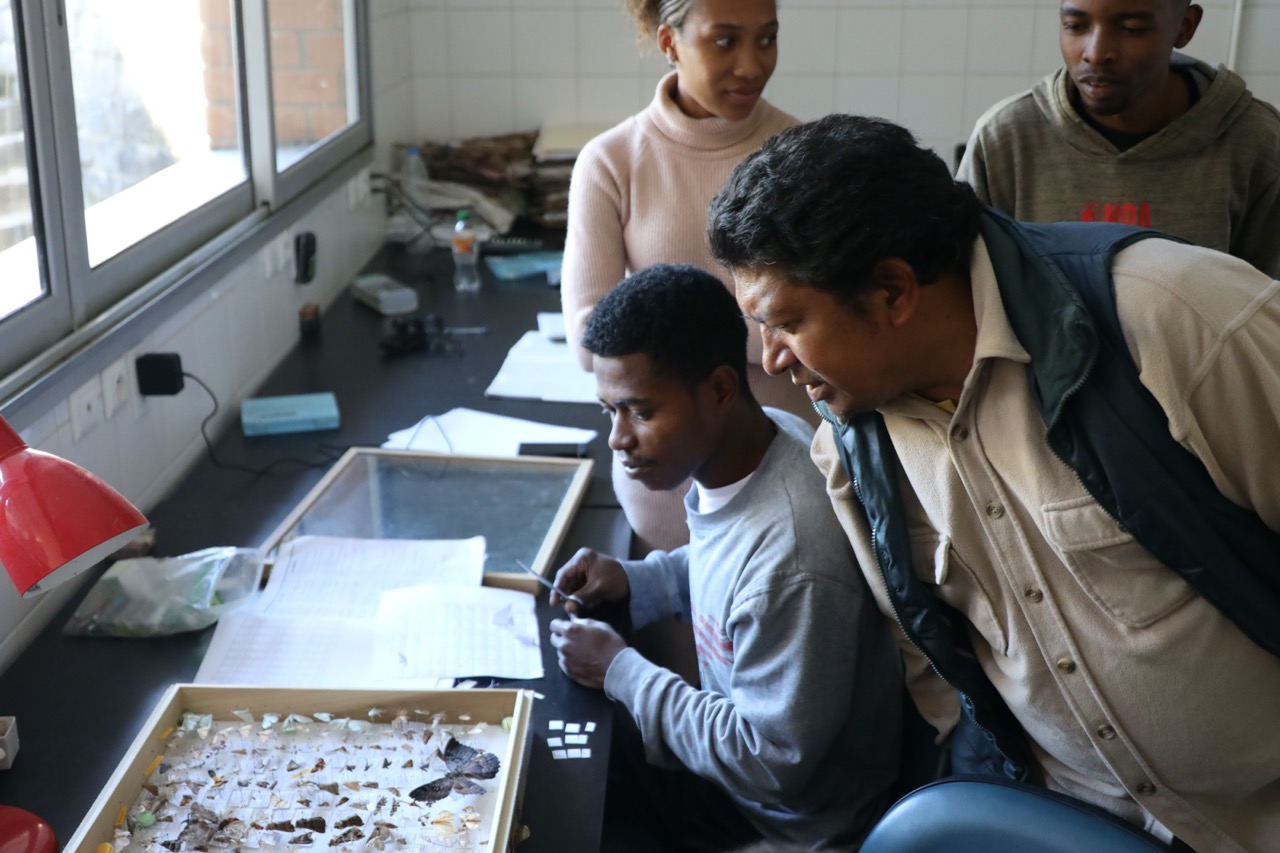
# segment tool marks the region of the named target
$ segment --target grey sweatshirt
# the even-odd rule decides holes
[[[686,498],[691,536],[690,545],[624,564],[631,586],[631,613],[636,627],[674,614],[690,620],[695,632],[701,690],[629,648],[616,657],[606,674],[605,693],[626,706],[640,727],[649,763],[688,770],[722,786],[766,838],[812,846],[856,847],[885,806],[886,789],[895,778],[899,756],[902,683],[899,660],[887,628],[863,582],[808,450],[809,428],[793,416],[766,409],[781,427],[752,478],[725,506],[705,514],[696,513],[696,489]]]
[[[956,176],[972,185],[981,200],[1023,221],[1110,221],[1151,227],[1242,258],[1274,278],[1280,277],[1280,115],[1272,105],[1254,99],[1238,74],[1176,54],[1173,61],[1191,66],[1194,74],[1212,80],[1199,99],[1184,115],[1128,150],[1120,151],[1084,120],[1071,105],[1069,76],[1064,68],[1042,79],[1032,90],[997,103],[976,124]]]

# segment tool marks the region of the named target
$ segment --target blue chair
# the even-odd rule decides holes
[[[1044,788],[994,778],[957,776],[938,780],[914,790],[894,804],[872,830],[861,848],[862,853],[1061,853],[1104,851],[1111,853],[1168,853],[1173,849],[1146,832],[1094,806]]]

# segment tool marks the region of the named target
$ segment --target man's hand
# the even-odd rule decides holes
[[[602,689],[608,669],[615,657],[626,648],[626,643],[608,624],[597,620],[572,618],[554,620],[550,623],[551,643],[557,650],[561,670],[574,681],[588,688]]]
[[[605,604],[628,604],[630,595],[629,582],[620,562],[613,558],[599,553],[591,549],[582,548],[556,573],[555,588],[550,595],[550,604],[555,607],[563,603],[566,611],[572,615],[577,615],[584,609],[590,610]],[[556,591],[572,594],[582,601],[582,605],[567,599]]]

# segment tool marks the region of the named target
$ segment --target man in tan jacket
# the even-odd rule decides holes
[[[1030,228],[986,212],[967,185],[953,181],[946,166],[903,129],[882,120],[834,115],[781,133],[737,168],[710,207],[708,233],[713,252],[733,273],[739,305],[761,330],[766,370],[791,373],[826,417],[811,452],[882,610],[897,620],[913,697],[943,739],[976,720],[997,735],[1003,754],[979,764],[990,771],[1038,781],[1124,816],[1159,837],[1202,851],[1280,850],[1280,739],[1275,736],[1280,680],[1276,641],[1214,605],[1114,517],[1083,483],[1097,484],[1050,449],[1046,419],[1088,397],[1105,335],[1053,271],[1059,261],[1025,252]],[[1280,283],[1227,254],[1154,237],[1122,245],[1109,267],[1123,346],[1164,417],[1173,442],[1193,457],[1214,486],[1193,498],[1243,507],[1265,539],[1280,531],[1280,483],[1274,458],[1280,434]],[[965,682],[969,708],[936,673],[964,672],[967,660],[983,683]],[[921,599],[946,604],[949,622],[927,623]],[[1199,574],[1234,578],[1227,557]],[[880,440],[859,469],[855,453]],[[1035,334],[1025,333],[1027,316],[1044,321]],[[964,634],[968,647],[951,648],[954,633]]]

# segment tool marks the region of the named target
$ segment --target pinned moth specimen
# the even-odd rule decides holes
[[[443,712],[395,707],[369,709],[369,723],[364,712],[340,719],[327,714],[231,712],[229,721],[191,713],[161,735],[166,751],[158,756],[116,833],[114,844],[119,853],[257,850],[333,850],[337,853],[406,853],[447,848],[452,853],[483,850],[488,841],[477,836],[497,802],[472,799],[489,792],[483,780],[500,778],[502,750],[494,748],[509,732],[456,715],[454,724]],[[454,795],[483,805],[459,805],[448,813],[442,811]]]
[[[443,777],[428,782],[410,791],[410,798],[430,805],[443,799],[453,792],[465,795],[485,794],[486,789],[473,780],[495,778],[500,768],[500,762],[495,754],[463,744],[450,735],[445,749],[439,753],[446,766],[446,772]]]

